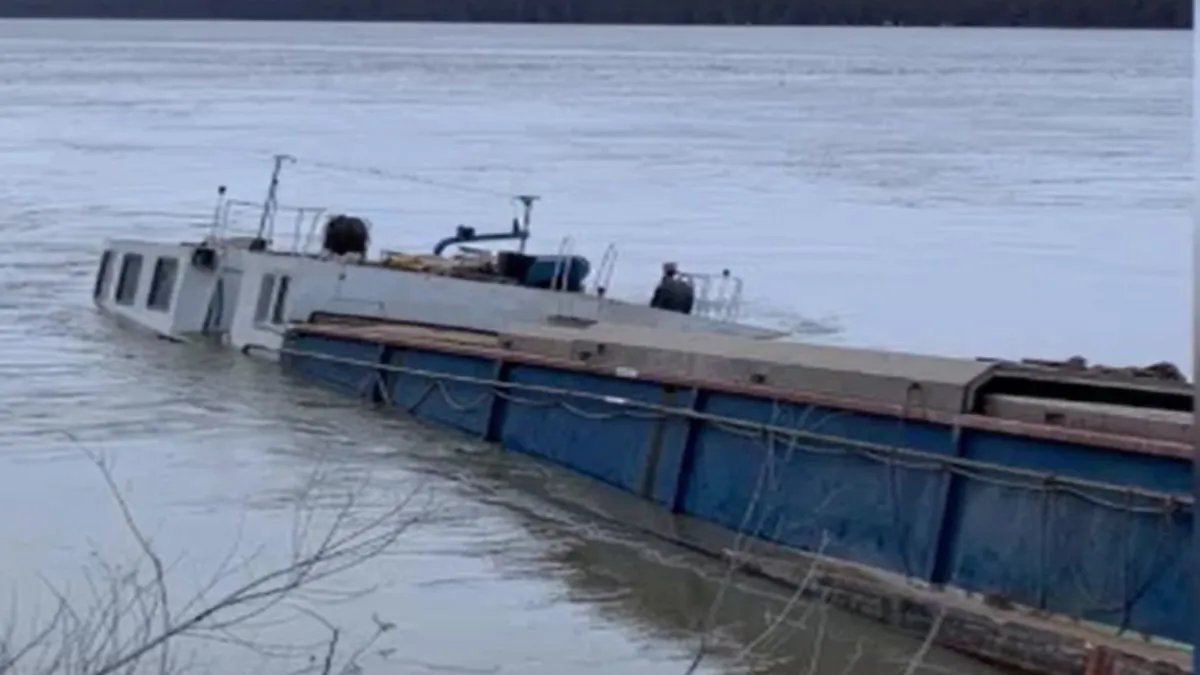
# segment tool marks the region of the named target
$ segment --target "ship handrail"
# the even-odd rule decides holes
[[[718,274],[695,272],[680,272],[679,276],[686,282],[693,286],[695,297],[693,313],[699,315],[722,321],[735,321],[740,314],[744,282],[741,278],[733,275],[727,269]]]
[[[277,205],[271,209],[263,235],[266,244],[273,250],[301,254],[308,252],[314,234],[318,228],[322,217],[329,209],[321,206],[303,206]],[[230,199],[223,202],[210,236],[215,241],[229,240],[239,237],[257,237],[258,229],[256,225],[243,224],[238,216],[251,210],[261,212],[264,207],[263,203],[247,200]],[[277,214],[282,213],[295,215],[295,221],[289,237],[277,239],[275,223]],[[309,222],[308,234],[302,238],[302,230],[305,222]]]

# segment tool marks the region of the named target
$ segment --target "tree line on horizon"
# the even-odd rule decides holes
[[[1141,28],[1191,28],[1192,0],[645,0],[0,0],[0,16],[212,19],[509,22],[652,24],[784,25],[927,25]]]

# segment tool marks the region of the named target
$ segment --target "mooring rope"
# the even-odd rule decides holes
[[[374,370],[370,376],[381,382],[384,371],[433,380],[437,391],[444,396],[447,382],[488,388],[473,404],[482,407],[492,395],[512,403],[534,407],[559,407],[584,418],[600,421],[623,417],[651,420],[667,418],[682,418],[706,423],[718,430],[759,441],[771,434],[810,442],[795,445],[795,449],[814,454],[849,455],[917,471],[952,473],[961,477],[1005,488],[1034,492],[1055,491],[1115,511],[1159,515],[1194,506],[1191,496],[1131,486],[1124,486],[1028,469],[1003,466],[960,457],[949,457],[930,452],[759,422],[634,399],[551,386],[495,380],[491,378],[461,375],[283,347],[275,349],[259,345],[247,348]],[[564,400],[526,398],[514,395],[513,391],[595,402],[616,409],[605,412],[585,410]],[[1159,503],[1155,506],[1131,504],[1127,498],[1131,495]],[[1094,492],[1119,496],[1123,501],[1105,499]]]
[[[415,174],[395,171],[366,166],[356,166],[320,160],[310,160],[304,160],[304,165],[316,168],[360,175],[365,175],[390,180],[398,180],[443,189],[509,199],[513,198],[512,194],[488,188],[426,178]]]
[[[733,553],[738,555],[747,538],[759,537],[769,514],[760,505],[765,493],[779,491],[777,446],[780,436],[787,439],[786,456],[789,461],[795,451],[830,456],[852,456],[885,465],[894,481],[896,468],[928,472],[941,472],[1000,488],[1041,494],[1037,604],[1044,607],[1050,582],[1048,576],[1049,525],[1054,522],[1058,496],[1067,496],[1112,511],[1124,513],[1121,589],[1111,601],[1099,598],[1081,562],[1067,564],[1069,582],[1084,604],[1076,609],[1085,613],[1119,613],[1119,632],[1127,631],[1135,606],[1180,556],[1183,548],[1169,545],[1173,515],[1192,504],[1190,497],[1133,487],[1121,486],[957,458],[947,458],[922,451],[820,434],[811,428],[779,427],[782,409],[778,400],[772,401],[772,413],[767,424],[626,398],[547,386],[460,375],[287,348],[254,347],[284,355],[321,360],[370,369],[356,389],[361,397],[377,392],[384,404],[395,405],[385,373],[391,372],[430,380],[428,388],[410,408],[415,409],[435,390],[447,406],[458,412],[473,412],[491,405],[495,397],[515,405],[537,409],[560,408],[580,418],[596,421],[624,418],[655,420],[677,418],[701,421],[720,431],[764,445],[767,454],[758,470],[754,488],[735,532]],[[1150,564],[1141,570],[1132,570],[1131,555],[1135,516],[1158,516],[1159,521]],[[452,395],[447,382],[487,388],[480,395],[466,402]],[[586,400],[617,408],[607,412],[587,410],[562,399],[566,398]],[[913,579],[911,554],[906,545],[898,553],[906,575]],[[898,498],[894,484],[889,491],[893,527],[898,527]],[[791,407],[793,421],[802,426],[817,407],[809,404],[797,421],[797,407]],[[546,395],[555,398],[530,398],[512,394],[513,390]],[[836,411],[824,416],[817,427],[844,413]],[[1097,496],[1096,491],[1119,495],[1120,501]],[[1134,504],[1135,498],[1159,502],[1155,506]],[[754,511],[759,511],[756,525],[751,529]]]

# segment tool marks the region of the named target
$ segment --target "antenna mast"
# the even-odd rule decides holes
[[[218,196],[214,210],[213,217],[210,229],[209,239],[215,241],[218,239],[218,233],[220,232],[222,223],[222,212],[224,208],[226,191],[226,185],[220,185],[217,192]]]
[[[540,198],[535,195],[520,195],[515,198],[523,205],[522,234],[520,238],[519,251],[524,254],[526,247],[526,242],[530,234],[531,215],[533,204]]]

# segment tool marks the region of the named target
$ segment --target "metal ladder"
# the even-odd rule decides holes
[[[599,297],[605,297],[610,287],[611,280],[615,267],[618,256],[618,251],[615,244],[610,243],[606,249],[597,268],[596,274],[593,284],[593,294]]]

